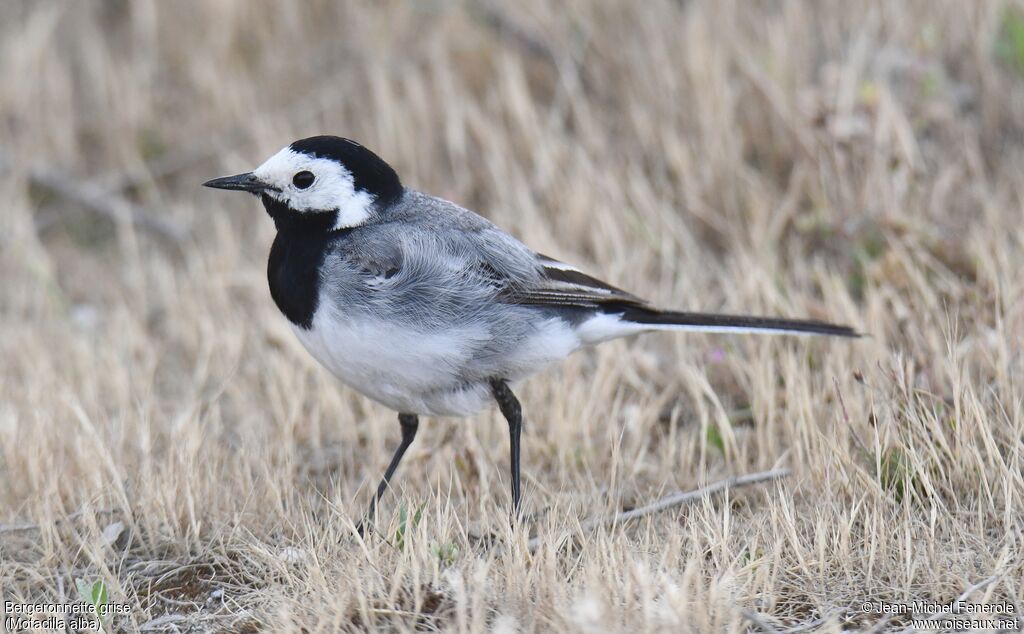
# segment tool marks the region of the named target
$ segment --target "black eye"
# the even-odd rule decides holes
[[[315,177],[310,171],[300,171],[293,176],[293,185],[300,189],[305,189],[311,186],[315,179]]]

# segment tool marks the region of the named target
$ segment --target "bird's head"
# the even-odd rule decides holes
[[[203,184],[208,187],[249,192],[259,196],[278,226],[295,221],[311,220],[331,230],[350,228],[364,224],[385,210],[402,196],[403,187],[395,171],[382,159],[356,142],[336,136],[316,136],[295,141],[272,156],[252,172],[214,179]]]

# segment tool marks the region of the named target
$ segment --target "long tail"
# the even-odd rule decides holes
[[[849,326],[834,324],[822,321],[736,315],[686,312],[664,311],[647,308],[626,308],[621,317],[622,321],[655,329],[674,329],[713,332],[740,332],[778,334],[820,335],[850,337],[862,336]]]
[[[663,311],[643,306],[620,306],[614,308],[610,306],[577,326],[577,334],[584,343],[592,344],[607,340],[653,330],[675,330],[720,333],[751,333],[858,337],[863,336],[850,327],[821,321],[706,313]]]

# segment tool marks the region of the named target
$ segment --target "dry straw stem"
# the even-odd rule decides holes
[[[590,519],[581,523],[579,533],[585,533],[602,526],[616,526],[623,523],[686,505],[718,493],[722,493],[731,489],[780,479],[790,475],[790,469],[777,469],[769,471],[733,477],[716,482],[692,491],[680,492],[661,498],[657,502],[607,517]],[[539,536],[530,539],[527,546],[530,551],[536,550],[543,542]]]
[[[356,2],[11,0],[0,2],[0,136],[7,159],[0,181],[0,601],[72,601],[78,583],[102,580],[111,598],[133,609],[113,625],[123,631],[741,632],[759,628],[783,632],[902,631],[910,618],[861,612],[863,601],[950,603],[975,581],[994,579],[964,600],[1024,605],[1024,276],[1024,127],[1024,4],[1012,1],[774,2],[700,1]],[[205,179],[249,169],[291,140],[320,132],[359,139],[394,165],[406,184],[472,207],[535,248],[666,307],[829,319],[871,335],[859,341],[658,334],[602,345],[516,387],[524,406],[524,509],[532,532],[510,530],[507,429],[496,411],[465,420],[426,419],[378,516],[379,539],[348,539],[400,434],[394,414],[340,386],[300,347],[270,299],[264,272],[274,227],[254,200],[201,189]],[[627,523],[624,518],[673,492],[781,466],[794,474],[760,494],[715,498]]]

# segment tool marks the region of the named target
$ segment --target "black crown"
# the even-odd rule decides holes
[[[294,151],[318,158],[334,160],[341,164],[353,175],[355,190],[364,191],[375,197],[375,204],[384,209],[399,198],[404,190],[397,174],[386,162],[374,153],[356,142],[346,138],[328,135],[305,138],[294,142],[289,147]]]

